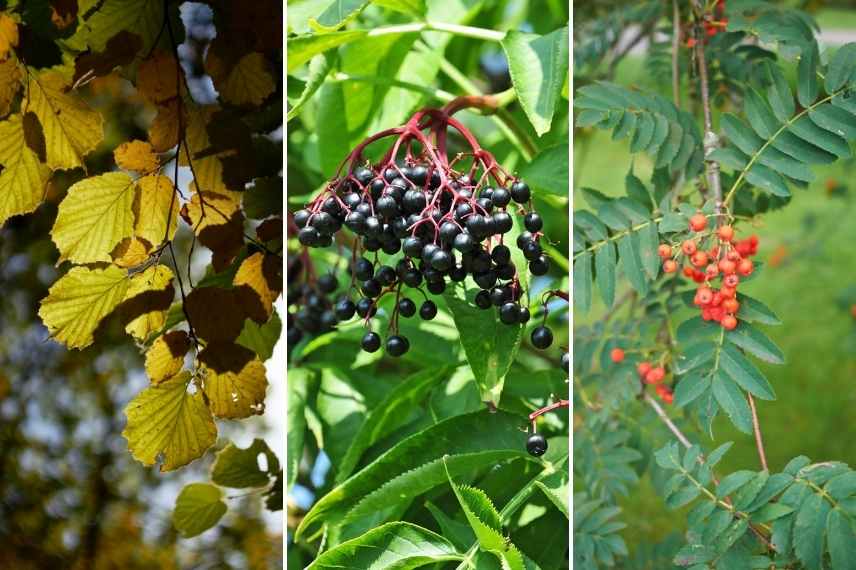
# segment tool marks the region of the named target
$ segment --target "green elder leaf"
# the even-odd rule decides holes
[[[856,58],[856,43],[847,43],[839,48],[830,61],[827,70],[825,80],[825,89],[827,93],[833,93],[846,85],[853,80],[855,69],[853,63]]]
[[[130,283],[125,271],[112,265],[104,269],[91,269],[83,267],[74,267],[51,287],[46,298],[42,300],[39,314],[53,338],[71,348],[83,348],[93,343],[93,334],[102,320],[116,309],[124,299]]]
[[[303,455],[303,449],[306,426],[305,410],[308,393],[308,385],[312,372],[304,368],[296,368],[289,371],[289,376],[287,384],[288,396],[287,421],[287,485],[289,489],[296,479],[300,462]]]
[[[77,263],[112,262],[111,252],[122,240],[131,236],[134,228],[134,217],[133,206],[136,184],[127,174],[120,172],[110,172],[97,176],[84,179],[69,188],[68,193],[59,206],[55,223],[51,232],[52,239],[60,252],[60,262],[67,260]]]
[[[543,36],[515,31],[510,31],[502,41],[502,45],[507,57],[512,82],[522,107],[539,136],[549,131],[565,79],[568,72],[569,50],[568,28],[564,27]]]
[[[212,468],[211,477],[212,482],[224,487],[239,488],[262,487],[268,485],[279,470],[279,462],[276,456],[265,441],[257,437],[248,448],[242,449],[231,442],[217,454],[215,462]],[[265,470],[260,467],[260,455],[265,457]]]
[[[741,322],[738,327],[733,330],[726,333],[726,339],[733,344],[741,348],[760,359],[773,364],[783,364],[785,361],[784,355],[779,347],[762,332],[750,324],[745,322]]]
[[[290,73],[317,55],[339,46],[349,43],[366,36],[366,30],[350,30],[319,34],[306,34],[291,37],[287,39],[287,72]]]
[[[605,305],[610,308],[613,304],[615,295],[615,274],[617,263],[615,248],[612,242],[605,242],[603,246],[595,250],[595,269],[598,288]],[[585,274],[585,268],[580,265],[580,280],[586,280],[585,284],[579,283],[583,289],[578,293],[582,296],[586,293],[585,288],[590,288],[590,276]],[[576,295],[577,289],[575,282],[575,307],[584,312],[590,307],[590,292],[588,301],[584,299],[578,304]],[[582,260],[583,257],[587,257],[589,253],[581,257],[581,263],[589,260]],[[575,271],[577,267],[575,262]]]
[[[411,420],[411,411],[419,406],[432,389],[439,383],[448,379],[454,369],[450,367],[436,367],[419,371],[404,379],[392,389],[382,401],[371,408],[356,434],[351,440],[348,449],[339,464],[336,476],[337,483],[341,483],[351,475],[363,453],[376,442]]]
[[[567,141],[563,143],[548,147],[537,154],[532,161],[521,168],[520,175],[534,190],[567,197],[569,185],[569,158]]]
[[[829,552],[833,568],[837,570],[856,570],[856,536],[850,518],[838,509],[833,509],[829,513],[826,525],[827,541],[827,548]]]
[[[716,400],[732,422],[739,430],[747,434],[752,434],[752,427],[751,412],[743,393],[734,381],[722,371],[717,371],[712,379],[713,393]]]
[[[757,397],[766,400],[775,400],[775,393],[769,382],[757,368],[736,348],[730,345],[724,345],[720,352],[720,367],[726,374],[745,390]]]
[[[342,543],[322,553],[308,566],[306,570],[370,569],[374,570],[411,569],[442,562],[460,560],[464,558],[447,539],[429,530],[407,522],[392,522],[380,526],[354,539]]]
[[[286,122],[290,122],[293,118],[297,116],[302,108],[311,98],[324,82],[332,67],[334,59],[330,54],[320,54],[312,58],[309,64],[309,71],[304,88],[299,98],[292,104],[291,103],[286,118]]]
[[[36,209],[44,197],[46,184],[50,174],[50,169],[41,163],[38,156],[26,143],[27,136],[25,131],[29,128],[37,128],[39,124],[26,121],[21,114],[15,114],[0,121],[0,192],[0,227],[12,216],[30,213]]]
[[[469,365],[477,383],[483,401],[498,405],[501,397],[505,376],[515,359],[522,337],[522,325],[511,326],[501,323],[497,311],[483,311],[461,296],[465,294],[463,288],[457,288],[453,291],[447,291],[444,295],[444,300],[452,315]]]
[[[316,18],[309,18],[309,25],[314,29],[325,32],[329,32],[337,30],[345,25],[358,16],[361,11],[370,3],[368,0],[333,0],[323,12]]]
[[[542,490],[545,496],[570,520],[570,485],[569,474],[566,467],[535,481],[535,485]]]
[[[194,537],[213,527],[227,511],[227,507],[223,500],[222,492],[217,486],[204,483],[193,483],[185,486],[177,497],[172,517],[173,525],[181,534],[185,538]]]
[[[127,440],[130,451],[134,458],[146,465],[152,465],[161,457],[161,471],[170,471],[183,466],[200,457],[216,441],[217,430],[213,417],[204,400],[200,390],[192,394],[187,391],[192,377],[186,370],[175,377],[141,391],[126,407],[127,424],[122,434]]]
[[[480,466],[494,465],[501,461],[514,458],[528,458],[521,440],[521,416],[502,411],[492,412],[484,410],[478,412],[455,416],[435,424],[401,441],[391,449],[319,499],[305,516],[296,532],[296,539],[315,529],[321,522],[349,522],[356,525],[355,531],[364,530],[386,521],[389,516],[400,516],[400,510],[411,499],[447,481],[443,460],[445,456],[450,475],[456,476]]]

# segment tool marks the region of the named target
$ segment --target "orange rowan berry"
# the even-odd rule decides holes
[[[702,267],[708,265],[709,259],[707,253],[703,251],[697,251],[692,255],[691,262],[695,267]]]
[[[736,318],[732,315],[728,315],[722,318],[721,323],[722,327],[727,330],[732,330],[737,327],[738,322]]]
[[[738,251],[734,250],[730,250],[726,255],[726,259],[727,259],[734,262],[738,262],[741,258],[741,254]]]
[[[730,314],[734,314],[738,312],[740,304],[736,299],[731,298],[723,300],[722,306],[725,311]]]
[[[733,227],[729,225],[722,225],[718,230],[718,235],[720,239],[724,241],[729,242],[733,239],[734,233]]]
[[[856,317],[856,304],[853,304],[850,309],[851,314],[855,319]]]
[[[726,286],[720,287],[720,292],[724,299],[729,299],[734,298],[736,294],[736,289],[732,287]]]
[[[734,274],[736,270],[736,266],[735,262],[728,259],[721,259],[718,263],[718,269],[726,275]]]
[[[694,270],[692,277],[693,281],[697,283],[704,283],[706,279],[706,276],[704,272],[696,270]]]
[[[666,259],[663,264],[663,269],[664,273],[674,273],[678,267],[676,261],[671,259]]]
[[[754,263],[749,259],[743,259],[738,263],[737,267],[737,271],[740,275],[747,276],[751,275],[754,269]]]
[[[672,250],[670,246],[666,244],[661,244],[658,248],[658,256],[665,260],[672,256]]]
[[[645,382],[649,384],[656,384],[660,382],[664,379],[665,375],[665,371],[663,367],[658,366],[651,369],[645,376]]]
[[[713,279],[719,274],[719,270],[716,264],[711,263],[705,269],[705,274],[708,279]]]
[[[683,269],[683,273],[686,277],[690,278],[693,278],[695,272],[694,271],[692,267],[686,267]]]
[[[697,246],[694,240],[687,240],[682,243],[681,248],[682,251],[685,255],[690,256],[694,254],[697,250]]]
[[[663,401],[667,404],[672,404],[674,399],[673,393],[671,392],[667,392],[661,396]]]
[[[611,360],[616,363],[622,362],[625,357],[624,351],[620,348],[613,348],[610,354]]]
[[[736,288],[740,281],[738,276],[734,274],[730,274],[723,278],[723,285],[730,288]]]
[[[637,371],[640,376],[644,378],[647,374],[652,368],[652,366],[648,361],[642,361],[637,366]]]
[[[692,216],[689,221],[689,227],[692,231],[696,232],[700,232],[707,227],[707,217],[700,213],[697,213]]]
[[[700,287],[697,291],[695,297],[698,305],[706,305],[710,304],[713,299],[713,291],[708,287]]]

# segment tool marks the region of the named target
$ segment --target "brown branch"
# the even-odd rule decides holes
[[[695,45],[695,53],[699,71],[700,87],[704,119],[704,131],[703,145],[708,185],[713,194],[718,225],[722,206],[722,192],[719,163],[709,158],[710,154],[719,146],[719,137],[713,129],[712,116],[706,61],[704,51],[704,39],[700,32],[701,28],[700,23],[703,17],[703,10],[698,1],[694,0],[694,5],[696,12],[696,23],[694,27]]]
[[[673,100],[676,107],[680,110],[680,95],[679,60],[678,60],[680,40],[680,10],[677,0],[673,0],[673,27],[672,50],[672,80]]]
[[[768,472],[769,471],[764,448],[763,440],[754,399],[751,393],[747,393],[749,405],[751,410],[753,428],[756,446],[762,468],[763,471]]]

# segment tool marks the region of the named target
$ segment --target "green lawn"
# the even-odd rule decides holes
[[[784,325],[764,329],[785,353],[788,362],[782,367],[759,364],[774,386],[779,400],[759,403],[759,413],[771,470],[780,470],[788,460],[803,453],[816,461],[836,459],[856,465],[856,420],[852,412],[856,403],[856,354],[854,350],[855,320],[839,299],[848,287],[856,284],[856,224],[853,219],[853,198],[829,197],[824,185],[830,177],[846,185],[853,177],[854,164],[848,160],[816,171],[816,181],[805,191],[794,188],[794,199],[787,208],[764,216],[754,229],[737,227],[741,234],[758,233],[761,243],[758,259],[767,261],[774,252],[787,251],[778,267],[767,267],[744,291],[764,302],[777,313]],[[586,145],[575,140],[575,209],[587,207],[577,189],[588,186],[611,196],[624,193],[624,177],[632,161],[624,141],[612,142],[609,133],[599,132]],[[674,528],[675,517],[669,513],[646,480],[633,497],[626,501],[624,519],[630,524],[626,534],[629,543],[659,541]],[[716,442],[701,440],[702,445],[710,446],[731,440],[736,442],[718,471],[724,473],[739,469],[760,469],[753,439],[732,429],[726,419],[720,418],[715,427]],[[644,88],[645,75],[637,60],[622,64],[618,76],[624,84],[639,81]],[[645,156],[634,156],[636,175],[647,181],[652,167]],[[591,312],[596,315],[602,305]]]

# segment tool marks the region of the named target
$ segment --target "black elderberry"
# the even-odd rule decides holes
[[[495,287],[490,290],[490,297],[492,304],[496,306],[500,306],[507,302],[511,297],[511,291],[503,287]]]
[[[456,224],[452,222],[445,222],[440,226],[439,235],[444,244],[450,244],[454,242],[455,237],[461,233],[460,227]]]
[[[524,218],[524,225],[528,231],[535,233],[540,231],[543,226],[543,221],[539,214],[535,212],[531,212],[526,214]]]
[[[326,212],[323,211],[316,213],[311,222],[313,227],[322,235],[329,235],[335,232],[337,228],[336,226],[336,222],[332,216]]]
[[[330,274],[326,274],[319,277],[318,282],[318,287],[322,292],[327,293],[331,293],[335,291],[338,287],[338,281],[334,275]]]
[[[364,185],[368,184],[374,177],[374,173],[369,169],[364,167],[360,167],[355,170],[353,174],[357,181]]]
[[[466,220],[466,226],[469,233],[478,239],[480,239],[487,236],[488,224],[484,216],[477,214],[473,214]]]
[[[363,318],[372,317],[377,312],[377,308],[373,301],[369,298],[363,297],[356,304],[356,311],[359,316]]]
[[[421,165],[417,165],[412,168],[409,179],[415,184],[420,187],[424,186],[427,179],[428,173],[427,168]]]
[[[385,219],[391,219],[398,215],[399,211],[397,203],[393,197],[389,195],[385,195],[378,199],[376,203],[376,209]]]
[[[333,216],[337,216],[341,211],[341,206],[335,197],[331,196],[324,200],[321,210]]]
[[[472,236],[467,233],[458,233],[454,238],[453,243],[453,247],[457,250],[462,253],[466,253],[472,250],[475,245],[475,241]]]
[[[292,346],[298,343],[302,340],[303,334],[301,330],[295,327],[287,329],[287,345]]]
[[[350,298],[343,298],[335,305],[335,315],[339,321],[346,321],[352,318],[356,311],[356,306]]]
[[[395,237],[395,241],[400,244],[400,240],[408,236],[409,232],[409,223],[405,217],[401,216],[394,219],[391,225],[393,236]]]
[[[301,209],[294,213],[293,218],[295,225],[300,229],[305,228],[311,216],[311,212],[305,209]]]
[[[549,259],[545,255],[541,255],[529,263],[529,269],[532,274],[536,276],[546,275],[549,271]]]
[[[386,187],[386,184],[383,179],[379,178],[374,179],[369,187],[369,191],[370,195],[373,200],[377,200],[381,196],[383,192]]]
[[[382,290],[382,285],[378,280],[373,278],[373,279],[364,280],[360,287],[361,292],[367,297],[374,298],[379,296]]]
[[[474,275],[474,280],[479,287],[485,289],[490,289],[496,284],[497,280],[497,276],[495,272],[490,270],[480,273]]]
[[[318,245],[320,236],[318,230],[312,226],[307,226],[299,230],[298,235],[298,239],[301,244],[308,247],[312,247]]]
[[[381,338],[377,333],[373,332],[367,332],[363,337],[361,341],[361,346],[364,351],[371,353],[376,352],[380,348],[381,344]]]
[[[356,234],[362,234],[365,232],[366,220],[365,216],[358,211],[354,210],[348,214],[345,220],[345,226]]]
[[[483,198],[487,199],[492,200],[492,198],[494,190],[493,188],[489,186],[485,186],[480,190],[479,194],[479,198]]]
[[[553,343],[553,333],[547,326],[538,326],[531,332],[531,341],[534,346],[539,349],[546,349]]]
[[[416,305],[411,299],[407,298],[402,298],[398,303],[398,308],[399,314],[405,317],[410,317],[414,315],[416,311]]]
[[[472,264],[472,269],[473,273],[482,273],[488,271],[491,267],[492,264],[490,254],[484,251],[480,251],[473,257]]]
[[[531,194],[530,190],[527,184],[521,181],[517,181],[512,185],[511,192],[511,196],[514,201],[521,204],[528,202],[530,198]]]
[[[529,309],[521,305],[518,310],[518,322],[523,324],[527,323],[530,319],[531,315]]]
[[[392,285],[397,279],[397,274],[395,270],[391,267],[387,265],[384,265],[379,267],[375,274],[374,280],[375,278],[381,285],[386,286]]]
[[[332,245],[332,235],[321,235],[318,240],[317,247],[322,248]]]
[[[474,301],[477,307],[481,309],[489,309],[492,305],[492,303],[489,291],[485,290],[480,290],[476,295]]]
[[[358,207],[362,200],[361,195],[355,192],[352,192],[347,194],[343,197],[343,201],[348,208],[352,210]]]
[[[333,329],[338,322],[338,321],[333,311],[323,311],[319,320],[320,326],[321,331],[328,331]]]
[[[509,264],[511,257],[511,253],[510,249],[506,246],[501,244],[494,247],[491,252],[491,258],[493,262],[499,265]]]
[[[365,218],[372,216],[373,214],[372,206],[366,202],[362,202],[353,210],[359,213]]]
[[[495,207],[503,208],[507,206],[510,202],[511,198],[511,193],[507,189],[503,188],[494,189],[490,198],[493,203]]]
[[[412,268],[407,270],[402,278],[402,282],[409,287],[413,288],[417,287],[421,284],[422,280],[422,272],[416,268]]]
[[[424,246],[423,241],[416,237],[409,237],[404,240],[402,248],[405,255],[416,258],[421,257]]]
[[[496,233],[500,233],[503,234],[509,232],[513,227],[513,221],[510,215],[505,212],[496,212],[493,216],[493,225]]]
[[[456,207],[454,216],[456,220],[460,222],[462,221],[473,213],[472,207],[467,203],[461,203]]]
[[[420,318],[424,320],[432,320],[437,314],[438,310],[436,305],[433,301],[427,300],[421,305],[419,310]]]
[[[441,175],[437,169],[431,171],[430,182],[429,186],[432,190],[438,188],[441,184]]]
[[[441,281],[433,281],[427,283],[426,287],[430,293],[437,295],[441,294],[446,290],[446,285],[445,281],[439,280]]]
[[[397,357],[401,356],[409,350],[409,342],[406,337],[396,335],[388,337],[386,344],[386,351],[390,356]]]
[[[353,272],[354,276],[359,280],[364,281],[372,278],[374,274],[374,266],[370,261],[364,258],[360,258],[355,261]]]
[[[500,307],[499,311],[500,321],[504,324],[510,325],[518,323],[519,311],[518,304],[511,302],[506,302]]]
[[[526,446],[527,452],[531,455],[538,457],[542,456],[547,451],[548,445],[546,440],[542,434],[534,433],[527,438]]]
[[[364,235],[369,238],[373,238],[377,239],[382,235],[383,229],[383,225],[377,217],[373,216],[370,216],[366,218],[364,226]]]
[[[525,243],[523,247],[521,248],[524,256],[527,260],[532,261],[538,259],[542,252],[540,245],[534,241],[530,241]]]
[[[486,213],[490,213],[493,209],[493,203],[490,199],[486,198],[479,198],[476,203],[482,211]]]
[[[399,177],[397,170],[393,168],[386,168],[383,173],[383,177],[387,182],[391,182]]]
[[[441,249],[439,246],[433,243],[429,243],[424,246],[421,254],[421,258],[426,261],[430,261],[434,254]]]
[[[421,190],[410,189],[405,193],[402,199],[402,206],[405,212],[409,214],[416,214],[422,211],[426,207],[427,203],[425,195]]]
[[[450,269],[448,274],[451,281],[456,282],[462,282],[466,279],[467,275],[467,271],[461,266],[456,266]]]
[[[522,249],[526,243],[533,242],[535,237],[528,231],[524,231],[519,234],[516,241],[516,244],[519,249]]]
[[[454,266],[455,259],[450,252],[441,249],[434,252],[430,259],[431,266],[438,271],[442,272],[447,271]]]
[[[494,269],[499,279],[507,280],[511,279],[515,276],[516,272],[515,266],[511,263],[503,265],[497,265]]]

